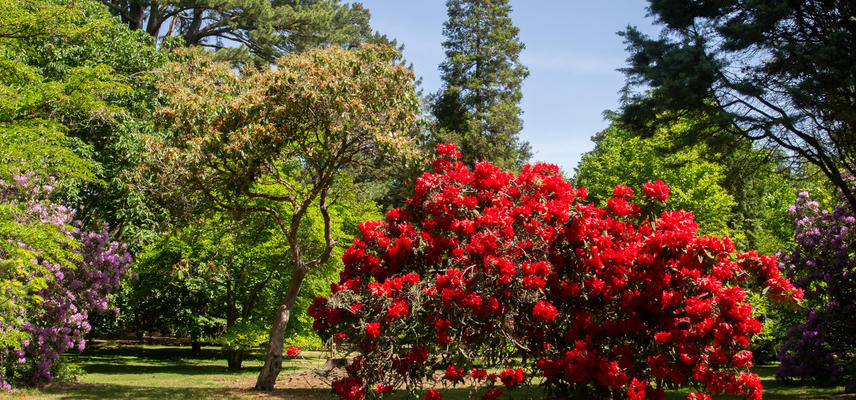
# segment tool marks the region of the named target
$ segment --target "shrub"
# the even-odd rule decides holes
[[[471,171],[455,159],[459,154],[452,145],[440,145],[433,172],[420,177],[405,209],[390,210],[385,220],[365,222],[343,258],[345,267],[329,298],[318,297],[308,311],[315,319],[314,328],[358,348],[361,354],[347,368],[348,376],[332,384],[339,397],[349,399],[383,395],[400,386],[428,399],[441,399],[439,392],[422,388],[442,382],[455,385],[465,380],[490,399],[539,377],[552,395],[588,398],[624,394],[630,398],[663,398],[664,385],[695,384],[702,392],[691,394],[691,398],[704,398],[705,393],[729,393],[761,398],[759,377],[749,372],[753,356],[747,349],[751,337],[762,329],[745,300],[744,286],[762,288],[774,299],[794,302],[802,296],[778,271],[775,257],[735,252],[730,239],[696,235],[697,227],[689,211],[667,211],[655,216],[668,198],[668,187],[660,181],[643,186],[644,199],[634,204],[632,189],[617,185],[606,209],[583,203],[585,188],[574,189],[551,164],[528,166],[517,176],[482,161]]]
[[[106,226],[99,232],[82,230],[80,221],[73,221],[74,210],[48,201],[52,188],[30,173],[13,176],[13,181],[0,180],[0,207],[21,209],[7,225],[30,230],[14,243],[33,257],[29,260],[23,260],[0,250],[0,264],[12,264],[17,274],[1,276],[0,281],[4,286],[22,286],[21,282],[39,282],[38,286],[22,292],[6,291],[0,315],[0,339],[6,332],[16,332],[17,341],[1,342],[0,353],[0,389],[10,389],[12,384],[38,384],[51,381],[54,376],[69,376],[76,368],[56,361],[65,350],[75,348],[82,351],[85,347],[85,336],[91,328],[88,321],[90,313],[101,313],[119,310],[109,307],[109,295],[119,288],[119,281],[132,260],[124,245],[110,241]],[[45,240],[37,240],[39,233],[34,227],[44,231],[46,226],[54,228],[65,240],[58,242],[52,236]],[[54,257],[53,249],[69,253],[68,257]],[[3,230],[0,237],[9,241],[8,230]]]
[[[817,202],[810,200],[808,192],[802,192],[790,210],[796,226],[795,247],[791,252],[783,257],[780,267],[794,283],[805,291],[806,297],[799,310],[804,318],[803,322],[792,327],[778,355],[781,363],[776,375],[783,380],[790,380],[794,378],[818,380],[824,383],[836,383],[849,379],[849,384],[853,385],[856,360],[853,355],[856,348],[856,320],[852,317],[856,309],[856,275],[854,271],[856,256],[853,250],[856,243],[856,214],[844,199],[831,210],[822,209]]]

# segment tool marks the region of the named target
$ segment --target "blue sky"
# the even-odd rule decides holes
[[[524,81],[522,105],[524,125],[521,138],[530,142],[534,152],[533,161],[543,161],[557,164],[568,173],[572,173],[582,154],[592,148],[591,136],[608,126],[602,115],[604,110],[618,108],[619,91],[624,83],[624,75],[616,70],[625,65],[626,54],[622,40],[616,33],[631,24],[644,32],[655,35],[660,31],[646,15],[646,0],[610,0],[600,1],[578,0],[511,0],[513,21],[520,29],[520,38],[527,45],[521,56],[521,62],[529,68],[530,76]],[[445,0],[358,0],[372,12],[371,27],[405,44],[405,58],[413,64],[417,76],[422,76],[424,93],[436,92],[441,86],[438,65],[444,60],[442,26],[446,19]]]

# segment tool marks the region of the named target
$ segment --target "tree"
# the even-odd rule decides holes
[[[110,15],[104,6],[95,0],[49,1],[15,1],[0,4],[0,45],[5,51],[0,53],[4,67],[0,81],[0,132],[3,149],[0,156],[20,170],[51,174],[60,180],[54,195],[63,197],[62,203],[77,209],[76,217],[88,227],[99,227],[101,222],[109,222],[112,238],[128,242],[134,250],[151,237],[156,218],[140,194],[129,187],[130,180],[126,173],[136,164],[141,148],[141,135],[153,127],[152,115],[159,101],[153,71],[165,62],[167,55],[154,49],[151,38],[141,32],[132,32]],[[73,171],[68,168],[75,164],[69,161],[72,154],[88,163]],[[28,151],[35,146],[41,150]]]
[[[372,40],[386,40],[381,35],[373,34],[369,25],[370,13],[359,3],[341,5],[339,0],[283,1],[259,0],[202,1],[190,2],[171,0],[101,0],[133,30],[143,30],[160,41],[180,36],[186,46],[201,46],[221,52],[225,58],[246,61],[255,59],[271,62],[278,56],[331,44],[353,45]]]
[[[117,110],[107,99],[124,91],[126,87],[111,69],[100,64],[76,65],[45,61],[43,57],[53,54],[41,52],[49,47],[65,49],[64,45],[98,35],[109,20],[94,18],[87,14],[89,2],[14,1],[0,3],[0,126],[0,194],[3,200],[0,209],[0,289],[3,294],[0,303],[0,340],[5,348],[21,348],[21,312],[37,308],[35,293],[51,283],[44,264],[71,266],[80,257],[74,253],[78,241],[69,236],[65,222],[55,224],[56,218],[66,221],[68,210],[61,212],[61,217],[40,216],[40,212],[51,213],[59,207],[68,205],[68,194],[84,183],[96,182],[90,150],[66,134],[74,122],[85,120],[92,122],[110,118]],[[27,182],[37,191],[21,198],[20,186]]]
[[[82,3],[56,4],[49,1],[14,1],[0,3],[0,64],[2,68],[0,75],[0,164],[0,178],[11,180],[13,174],[34,173],[41,178],[53,176],[59,179],[62,186],[73,186],[81,181],[94,181],[91,163],[87,159],[91,152],[83,146],[77,146],[66,136],[70,125],[83,119],[93,121],[111,118],[117,110],[106,99],[127,89],[110,68],[98,63],[87,65],[67,65],[57,60],[45,61],[53,53],[42,53],[48,46],[61,47],[66,43],[77,42],[100,32],[105,21],[88,17]]]
[[[271,390],[281,367],[285,330],[305,277],[310,271],[326,264],[335,248],[330,207],[338,201],[344,170],[374,154],[397,150],[404,155],[410,147],[408,137],[416,120],[417,103],[411,70],[394,64],[395,52],[389,48],[368,46],[349,51],[333,46],[281,59],[276,68],[246,68],[239,75],[226,64],[217,64],[198,52],[190,52],[182,63],[173,64],[163,75],[161,84],[169,101],[159,115],[168,130],[162,137],[151,137],[140,177],[141,183],[174,209],[189,213],[201,213],[212,207],[228,212],[259,213],[271,219],[287,243],[291,272],[289,283],[280,300],[271,328],[266,360],[256,385],[256,389]],[[311,214],[320,215],[323,230],[321,242],[303,242],[300,235],[308,226]]]
[[[456,142],[462,150],[462,160],[469,165],[488,159],[503,168],[519,168],[532,156],[528,142],[519,140],[518,135],[522,128],[521,111],[519,104],[522,97],[521,84],[528,74],[528,69],[519,62],[519,54],[525,47],[518,37],[518,28],[513,25],[509,14],[511,10],[508,0],[475,1],[471,0],[448,0],[448,18],[443,31],[447,39],[443,43],[446,59],[440,66],[444,86],[434,100],[432,112],[441,131],[441,140]]]
[[[692,211],[702,234],[730,236],[739,249],[752,249],[771,254],[784,249],[792,236],[787,208],[796,196],[787,176],[780,173],[781,168],[747,143],[735,147],[726,155],[716,154],[716,148],[703,143],[681,144],[680,139],[694,122],[681,120],[666,126],[660,126],[653,136],[643,138],[633,134],[627,127],[616,121],[594,137],[595,148],[584,155],[576,171],[574,181],[576,185],[587,188],[590,200],[604,207],[615,185],[623,184],[636,188],[651,179],[664,181],[671,189],[671,203],[676,208]]]
[[[576,170],[574,182],[577,186],[586,188],[589,200],[603,208],[612,196],[613,188],[618,185],[639,187],[649,180],[661,180],[670,187],[670,202],[675,208],[691,211],[703,234],[734,237],[737,231],[731,229],[732,209],[736,204],[735,200],[722,186],[725,178],[723,166],[704,160],[702,155],[707,149],[703,146],[685,148],[680,151],[667,153],[664,149],[668,148],[672,133],[669,129],[664,129],[654,136],[646,139],[636,137],[614,124],[595,136],[596,146],[592,151],[584,154]]]
[[[853,105],[856,100],[856,73],[852,67],[856,59],[853,43],[856,38],[856,22],[852,17],[856,11],[852,2],[834,2],[814,1],[796,2],[731,0],[725,1],[702,1],[652,0],[648,10],[664,27],[660,39],[650,39],[631,26],[623,32],[630,54],[627,69],[628,89],[642,87],[645,94],[630,94],[625,100],[622,120],[644,130],[650,121],[665,122],[689,113],[700,112],[712,118],[698,121],[701,125],[688,131],[689,139],[712,142],[728,141],[738,137],[758,141],[791,157],[802,159],[818,167],[830,182],[842,192],[850,205],[856,208],[856,195],[840,172],[856,173],[856,116]]]
[[[421,397],[423,384],[456,384],[469,377],[476,387],[488,387],[482,399],[497,399],[503,391],[499,383],[512,389],[534,379],[543,382],[553,398],[663,399],[665,385],[691,385],[697,389],[689,399],[709,399],[708,393],[741,394],[750,399],[761,399],[760,379],[747,368],[753,364],[748,340],[762,329],[745,300],[745,287],[763,288],[768,296],[794,304],[802,296],[778,270],[775,257],[736,252],[729,239],[698,235],[691,213],[683,211],[660,211],[671,193],[663,182],[645,183],[638,203],[632,203],[633,190],[617,185],[605,209],[584,202],[585,190],[573,188],[554,165],[525,166],[520,174],[506,173],[485,161],[470,170],[456,159],[459,154],[453,145],[440,145],[441,158],[434,162],[434,173],[423,173],[406,208],[390,210],[385,220],[361,223],[360,234],[343,256],[345,267],[330,297],[318,297],[310,310],[318,330],[360,351],[347,368],[348,376],[333,382],[333,389],[340,398],[382,397],[400,386],[410,390],[409,398]],[[433,388],[424,395],[427,400],[442,398]],[[519,368],[509,367],[514,359],[522,359]]]
[[[177,227],[143,251],[133,269],[139,278],[130,282],[130,293],[121,309],[127,325],[143,331],[157,330],[190,336],[195,347],[202,337],[213,338],[225,348],[229,369],[240,369],[244,353],[267,342],[267,322],[279,306],[279,297],[287,288],[292,270],[288,253],[288,246],[278,227],[263,215],[250,213],[239,216],[214,210],[210,215]],[[301,291],[286,330],[286,341],[292,345],[320,347],[321,341],[311,328],[311,320],[304,313],[315,294],[330,292],[328,282],[339,273],[343,246],[338,244],[329,261],[307,275],[304,285],[310,289]],[[353,191],[342,189],[339,203],[330,205],[334,242],[346,244],[356,231],[357,224],[364,219],[378,216],[375,204],[358,199]],[[307,216],[307,228],[301,231],[299,240],[304,243],[323,242],[323,224],[321,216],[314,213]],[[287,216],[288,210],[281,207],[278,211]]]

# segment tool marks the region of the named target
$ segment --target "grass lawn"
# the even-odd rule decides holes
[[[285,360],[277,390],[268,393],[249,390],[262,365],[262,353],[252,353],[244,360],[244,369],[238,372],[229,372],[219,348],[204,348],[199,355],[191,355],[189,347],[130,345],[118,345],[114,343],[102,343],[87,349],[83,354],[71,356],[72,362],[77,363],[85,372],[76,383],[53,384],[40,390],[35,389],[19,391],[5,397],[20,399],[154,399],[160,400],[179,399],[268,399],[331,400],[335,398],[326,387],[313,387],[307,379],[312,369],[320,367],[324,362],[326,353],[305,351],[301,359]],[[774,378],[775,366],[762,366],[754,369],[762,378],[765,399],[818,399],[848,397],[842,387],[790,386],[779,385]],[[503,398],[536,399],[544,397],[538,388],[526,388],[507,392]],[[441,389],[446,400],[467,400],[467,389]],[[686,399],[686,392],[668,392],[667,399]],[[406,393],[399,393],[394,399],[407,399]],[[737,397],[720,396],[715,398],[728,399]]]

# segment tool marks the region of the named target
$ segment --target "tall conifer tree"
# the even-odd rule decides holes
[[[514,26],[510,17],[511,7],[508,0],[447,0],[448,20],[444,25],[446,61],[440,65],[444,85],[434,102],[432,111],[442,132],[442,140],[456,142],[462,153],[462,160],[469,164],[483,160],[488,160],[504,168],[518,168],[530,158],[531,151],[528,143],[517,138],[522,126],[520,102],[522,96],[521,87],[523,79],[528,76],[528,69],[519,62],[519,56],[524,47],[518,36],[519,29]]]

